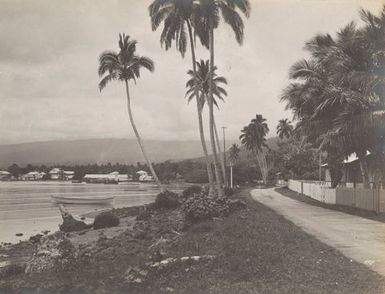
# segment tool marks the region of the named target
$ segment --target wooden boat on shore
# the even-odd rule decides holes
[[[111,204],[116,196],[58,196],[52,195],[51,198],[52,202],[60,204],[95,204],[104,205]]]

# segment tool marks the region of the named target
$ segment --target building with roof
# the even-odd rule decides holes
[[[139,175],[139,179],[137,179],[141,182],[150,182],[154,181],[154,180],[153,176],[149,175],[148,174],[146,171],[140,170],[135,173]]]
[[[127,182],[131,180],[132,180],[132,178],[125,174],[119,174],[119,172],[115,171],[108,174],[86,174],[83,178],[84,181],[90,183],[112,183]]]
[[[74,176],[75,172],[73,171],[66,171],[60,168],[54,168],[49,171],[49,175],[51,180],[72,180]]]
[[[31,171],[21,176],[21,180],[26,181],[33,181],[42,180],[46,173],[42,172],[35,171]]]
[[[362,175],[359,158],[356,153],[352,153],[344,160],[343,165],[341,183],[345,183],[347,187],[361,187],[363,182]],[[369,182],[374,183],[378,181],[377,176],[378,178],[378,164],[374,156],[368,151],[366,155],[366,160],[368,171]],[[327,164],[322,165],[325,169],[325,181],[331,181],[330,172],[328,168]],[[383,168],[383,173],[385,173],[385,165]]]
[[[1,171],[0,169],[0,181],[4,181],[12,179],[11,178],[11,174],[7,171]]]

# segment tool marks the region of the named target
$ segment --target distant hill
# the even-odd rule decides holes
[[[242,147],[240,143],[241,142],[237,142],[233,141],[235,142],[229,142],[225,143],[227,144],[226,150],[227,148],[227,157],[228,155],[228,150],[231,146],[234,143],[238,144],[241,150],[240,152],[239,159],[240,161],[244,161],[249,160],[248,153],[243,145]],[[278,148],[278,143],[280,139],[277,137],[271,137],[273,138],[268,138],[266,141],[266,143],[270,149],[275,150],[279,149]],[[204,161],[204,157],[202,156],[198,158],[192,158],[195,160],[202,162]]]
[[[29,143],[6,145],[0,145],[0,167],[5,168],[14,163],[20,166],[24,166],[28,164],[39,165],[52,165],[59,164],[66,165],[102,163],[122,163],[134,164],[139,161],[144,162],[140,149],[136,140],[132,139],[86,139],[88,140],[54,141]],[[180,160],[194,158],[198,158],[202,156],[201,145],[200,141],[167,141],[145,140],[146,148],[151,158],[155,162],[159,162],[167,160]],[[227,141],[228,147],[234,141]]]

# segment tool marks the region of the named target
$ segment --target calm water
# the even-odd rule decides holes
[[[115,196],[113,207],[135,206],[152,202],[159,191],[156,185],[151,184],[125,183],[117,185],[93,184],[77,184],[65,182],[0,182],[0,242],[14,242],[24,239],[45,229],[53,231],[57,230],[58,226],[61,222],[61,216],[57,204],[51,203],[51,195],[65,196],[76,195],[80,196],[105,195]],[[83,214],[91,211],[105,209],[112,206],[94,205],[65,205],[68,210],[74,214]],[[183,189],[183,186],[171,186],[169,190],[179,191]],[[15,233],[22,233],[23,237],[16,237]]]

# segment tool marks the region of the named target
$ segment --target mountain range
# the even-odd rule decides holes
[[[101,139],[93,139],[62,141],[52,141],[4,145],[0,145],[0,167],[5,168],[15,163],[20,166],[24,166],[28,164],[37,165],[70,165],[94,163],[101,164],[110,162],[113,163],[120,163],[135,164],[138,162],[144,162],[142,154],[136,140],[132,139],[118,139],[105,138]],[[145,140],[146,149],[151,159],[155,162],[161,162],[167,160],[179,160],[202,157],[201,141],[173,141]],[[228,146],[236,141],[227,141]]]
[[[0,145],[0,168],[4,169],[15,163],[20,166],[24,166],[28,164],[37,165],[70,165],[95,164],[118,163],[135,164],[138,162],[144,162],[142,154],[136,140],[130,139],[100,138],[102,139],[89,139],[65,141],[53,141]],[[153,162],[160,162],[170,160],[177,161],[187,159],[192,159],[203,160],[201,145],[200,141],[177,141],[145,140],[146,149]],[[278,138],[274,137],[267,140],[269,147],[276,150]],[[234,143],[240,144],[234,140],[228,140],[226,143],[228,148]],[[245,151],[241,147],[241,158],[246,158]]]

